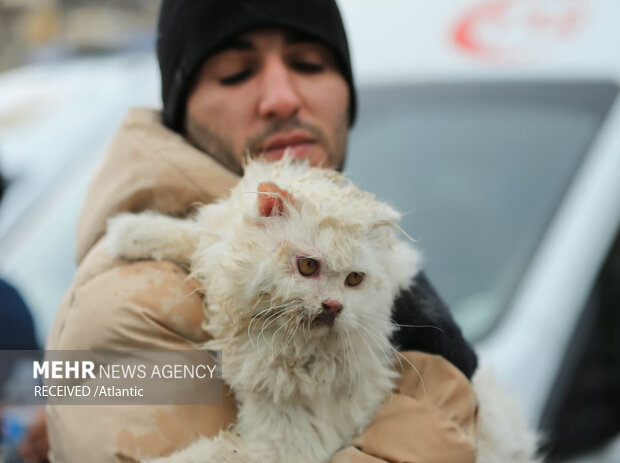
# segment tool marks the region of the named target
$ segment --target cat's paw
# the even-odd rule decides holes
[[[126,213],[122,213],[110,218],[107,223],[107,229],[105,237],[105,244],[108,251],[113,257],[119,257],[130,260],[135,260],[151,258],[156,258],[153,254],[153,250],[150,244],[153,240],[153,233],[149,226],[151,219],[149,216]]]
[[[112,256],[132,260],[148,259],[173,261],[183,266],[188,266],[198,238],[196,229],[192,220],[171,217],[157,213],[148,211],[137,214],[122,213],[108,219],[107,230],[104,240],[108,251]]]

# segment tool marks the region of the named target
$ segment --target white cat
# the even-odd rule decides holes
[[[396,374],[392,366],[395,352],[388,341],[393,330],[391,311],[395,297],[409,284],[421,265],[419,254],[409,243],[396,237],[400,214],[371,194],[358,189],[340,173],[296,163],[286,157],[277,163],[249,161],[243,178],[225,201],[201,207],[191,219],[178,219],[154,213],[123,214],[110,220],[107,236],[109,247],[114,254],[130,259],[169,259],[187,267],[205,288],[205,328],[214,338],[204,347],[222,351],[222,377],[233,390],[240,407],[236,424],[213,439],[202,438],[183,451],[152,462],[220,463],[229,462],[275,463],[282,462],[314,463],[326,462],[368,424],[375,411],[392,391]],[[507,456],[494,442],[489,442],[486,462],[531,460],[495,460]],[[493,435],[491,441],[504,439]]]

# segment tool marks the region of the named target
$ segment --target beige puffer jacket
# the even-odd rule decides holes
[[[151,209],[182,216],[196,203],[207,203],[225,195],[239,179],[208,156],[191,146],[181,136],[162,127],[159,112],[141,109],[131,111],[112,143],[106,157],[92,181],[83,208],[77,236],[78,272],[59,308],[47,345],[47,349],[192,349],[194,344],[209,338],[201,328],[203,309],[197,282],[188,279],[184,270],[169,262],[145,261],[130,263],[109,257],[99,240],[105,232],[107,218],[119,212]],[[382,407],[364,433],[333,458],[336,463],[423,462],[474,462],[477,424],[477,402],[469,381],[458,369],[441,357],[417,352],[405,352],[420,374],[409,367],[404,370],[395,395]],[[47,412],[52,461],[56,463],[104,463],[129,461],[168,454],[185,446],[200,435],[212,436],[235,419],[235,400],[226,390],[221,406],[49,406]]]

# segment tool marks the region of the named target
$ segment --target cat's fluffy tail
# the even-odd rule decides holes
[[[492,371],[487,368],[482,368],[475,375],[472,381],[480,404],[479,418],[477,463],[541,463],[543,458],[538,455],[539,436],[527,422],[524,412],[517,402],[496,379]]]
[[[176,218],[153,212],[144,212],[139,214],[123,213],[109,219],[105,239],[107,248],[111,255],[130,260],[150,259],[159,260],[169,260],[188,268],[199,236],[196,223],[192,220]]]

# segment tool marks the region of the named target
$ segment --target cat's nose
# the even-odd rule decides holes
[[[322,302],[322,306],[325,312],[334,315],[340,312],[343,308],[342,304],[339,302],[335,300],[331,299],[326,299],[326,300]]]

